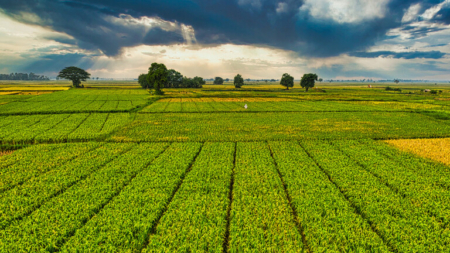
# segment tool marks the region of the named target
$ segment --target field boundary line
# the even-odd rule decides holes
[[[227,208],[227,212],[226,219],[227,220],[225,234],[223,244],[223,248],[222,253],[227,253],[229,248],[230,231],[231,221],[231,213],[233,198],[234,180],[235,174],[236,160],[237,146],[237,142],[235,142],[234,148],[235,146],[233,161],[233,165],[229,189],[229,193],[228,196],[229,200],[229,204]]]
[[[32,142],[35,142],[35,138],[39,135],[46,131],[55,127],[67,119],[72,115],[70,114],[68,114],[68,116],[64,118],[55,124],[45,130],[43,130],[34,135],[31,139]]]
[[[101,129],[100,129],[99,133],[102,132],[103,129],[106,124],[106,123],[108,120],[111,113],[108,113],[108,114],[105,120],[102,125]]]
[[[368,219],[367,219],[366,215],[363,214],[359,208],[355,206],[355,205],[342,190],[332,179],[331,177],[322,167],[311,155],[309,151],[300,143],[302,142],[298,142],[299,144],[306,153],[308,156],[316,165],[327,177],[330,182],[337,188],[342,195],[347,201],[353,209],[356,214],[360,216],[369,224],[372,231],[378,235],[383,242],[388,248],[391,252],[398,252],[398,250],[393,246],[389,243],[387,241],[385,237],[376,229],[376,225]]]
[[[150,241],[150,237],[156,233],[158,225],[160,224],[160,221],[167,211],[170,204],[178,191],[183,183],[187,175],[192,169],[195,163],[203,148],[204,144],[203,142],[201,146],[190,163],[187,170],[182,174],[181,178],[176,187],[172,193],[166,204],[164,206],[157,218],[156,218],[154,223],[145,238],[144,244],[142,245],[140,250],[137,250],[140,252],[147,247]]]
[[[420,114],[420,113],[413,111],[394,111],[396,110],[390,111],[363,111],[359,110],[337,111],[339,110],[333,111],[325,111],[321,110],[313,111],[287,111],[289,110],[281,111],[257,111],[239,110],[233,111],[229,110],[231,111],[214,111],[194,112],[172,111],[168,112],[164,111],[158,112],[139,112],[137,113],[144,114],[166,114],[170,113],[179,114],[185,113],[183,114],[198,113],[416,113]],[[242,107],[235,103],[240,107],[236,107],[238,108]],[[168,104],[170,103],[172,102],[168,102]]]
[[[92,114],[90,112],[74,129],[68,133],[67,132],[66,139],[67,140],[69,136],[70,135],[76,131]]]
[[[57,248],[58,248],[55,252],[59,252],[66,242],[70,240],[70,238],[74,236],[79,229],[83,228],[86,224],[88,222],[95,216],[101,212],[104,208],[106,206],[126,188],[136,177],[139,173],[148,168],[148,166],[156,160],[162,154],[168,149],[170,145],[169,145],[163,149],[155,158],[150,161],[145,165],[144,165],[142,169],[138,171],[126,182],[120,190],[119,190],[113,195],[103,204],[98,208],[95,212],[91,213],[90,217],[85,220],[83,220],[81,226],[75,229],[69,233],[67,237],[65,237],[62,241],[58,243]],[[132,150],[130,149],[136,148],[138,144],[129,148],[126,152],[128,152]]]
[[[312,253],[310,252],[312,252],[307,242],[303,227],[298,218],[298,215],[296,210],[292,203],[292,199],[287,189],[287,186],[282,175],[280,169],[279,171],[278,165],[275,158],[274,159],[273,151],[268,141],[266,141],[266,143],[270,151],[271,157],[277,173],[283,186],[284,192],[287,198],[289,205],[291,209],[294,220],[295,223],[297,228],[301,235],[303,244],[304,244],[304,250],[306,247],[306,252]]]

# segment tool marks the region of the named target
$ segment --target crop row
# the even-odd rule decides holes
[[[141,171],[131,183],[95,217],[88,222],[82,229],[78,230],[74,236],[63,246],[62,251],[73,251],[77,250],[93,252],[104,252],[109,250],[138,252],[145,246],[159,219],[163,214],[174,194],[188,172],[190,167],[201,148],[201,144],[197,143],[174,143],[147,168]]]
[[[31,167],[19,167],[27,174],[34,176],[20,185],[0,195],[0,228],[3,228],[13,220],[18,219],[30,213],[50,198],[62,192],[77,182],[85,178],[90,174],[97,170],[105,164],[121,154],[131,147],[129,144],[111,144],[99,145],[94,143],[85,145],[94,148],[92,151],[82,154],[72,161],[61,165],[57,168],[49,169],[38,176]],[[27,152],[33,152],[29,148]],[[20,179],[20,173],[16,176]]]
[[[94,90],[87,89],[83,90],[75,89],[71,89],[71,90],[56,92],[33,97],[30,101],[70,101],[68,100],[77,101],[93,101],[97,100],[100,101],[132,101],[143,100],[148,97],[148,92],[144,90],[140,89],[92,89]]]
[[[220,111],[224,112],[231,111],[247,111],[251,112],[272,111],[284,111],[329,112],[352,111],[356,112],[361,111],[409,111],[423,109],[439,109],[443,107],[438,105],[398,102],[375,102],[371,101],[357,102],[316,101],[302,101],[262,102],[257,102],[253,100],[249,101],[242,100],[224,102],[216,98],[211,98],[208,100],[218,100],[213,102],[199,102],[199,99],[183,98],[181,103],[181,98],[174,98],[170,99],[165,99],[152,104],[143,109],[142,112],[215,112]],[[247,105],[247,110],[243,107]]]
[[[230,219],[230,225],[229,252],[301,252],[305,246],[302,241],[302,236],[295,222],[293,211],[290,207],[282,182],[278,174],[269,149],[266,143],[248,143],[237,143],[235,172]]]
[[[58,144],[58,146],[46,145],[39,149],[35,158],[28,160],[21,160],[11,165],[0,170],[0,193],[1,193],[18,185],[33,177],[52,170],[73,159],[83,153],[95,148],[97,144],[90,144],[79,143],[75,144]]]
[[[310,252],[388,252],[388,249],[381,239],[371,228],[369,224],[349,203],[341,193],[329,179],[325,173],[320,169],[297,142],[270,142],[270,147],[287,190],[291,199],[292,205],[298,216],[299,222],[302,226]]]
[[[76,101],[67,100],[69,101],[31,102],[14,102],[0,106],[0,114],[7,115],[32,114],[40,114],[63,113],[97,112],[126,112],[136,107],[136,106],[145,104],[146,100],[134,101],[97,101],[99,100],[91,101],[88,100]]]
[[[447,228],[450,221],[450,197],[447,193],[450,188],[450,172],[448,168],[441,168],[445,166],[425,166],[428,164],[421,162],[412,162],[409,158],[410,166],[404,166],[396,159],[392,159],[378,152],[371,147],[370,143],[361,143],[357,141],[338,141],[333,143],[360,164],[367,170],[396,191],[405,196],[415,205],[427,212],[432,216],[442,221],[445,228]],[[387,146],[386,149],[392,149]]]
[[[97,213],[116,196],[117,196],[124,187],[129,184],[136,175],[147,167],[149,163],[163,151],[166,145],[164,144],[142,144],[136,145],[132,149],[93,173],[84,180],[74,185],[59,195],[44,203],[41,207],[22,219],[14,222],[0,232],[0,251],[7,252],[42,251],[40,250],[54,251],[59,249],[62,244],[69,238],[92,217]]]
[[[195,252],[199,251],[218,252],[416,252],[443,252],[449,244],[447,191],[450,187],[450,168],[393,149],[385,144],[369,140],[303,141],[239,142],[191,143],[101,143],[51,144],[32,146],[0,158],[0,221],[0,252],[73,251],[92,252]],[[40,155],[31,156],[30,151]]]
[[[393,190],[384,182],[361,166],[356,162],[330,144],[323,142],[316,142],[302,141],[301,143],[312,157],[346,197],[355,207],[368,221],[379,235],[394,251],[403,252],[441,252],[445,250],[450,242],[450,238],[448,230],[444,230],[437,219],[429,216],[425,210],[407,198],[404,198],[402,194]],[[364,159],[364,155],[360,158]]]
[[[371,138],[388,139],[393,138],[444,137],[449,137],[450,125],[420,114],[395,112],[321,113],[308,113],[280,112],[278,113],[178,113],[156,114],[138,114],[132,125],[119,131],[112,139],[117,140],[150,141],[252,141],[312,139]]]
[[[229,206],[230,182],[231,181],[235,148],[235,143],[205,143],[191,170],[187,175],[180,188],[175,195],[162,218],[155,228],[149,239],[145,252],[174,252],[187,251],[222,252],[223,248],[223,244],[226,232],[227,210]]]
[[[130,114],[121,113],[99,114],[91,113],[93,114],[65,114],[47,115],[9,116],[2,120],[0,128],[0,139],[4,143],[17,143],[40,142],[61,142],[69,140],[88,140],[97,139],[109,134],[119,127],[124,125],[130,121]]]

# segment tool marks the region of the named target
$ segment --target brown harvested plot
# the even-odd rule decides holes
[[[441,138],[439,139],[412,139],[394,140],[390,140],[384,141],[404,151],[405,151],[440,162],[450,166],[450,156],[447,154],[450,154],[450,138]]]

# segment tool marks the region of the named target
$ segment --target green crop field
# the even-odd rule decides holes
[[[205,85],[203,89],[164,89],[164,96],[155,96],[129,82],[108,83],[97,81],[82,89],[67,89],[68,82],[61,82],[40,87],[34,83],[0,83],[0,252],[309,252],[449,252],[450,238],[450,169],[447,156],[450,133],[450,86],[418,84],[389,85],[402,88],[402,92],[386,91],[381,86],[370,89],[360,84],[321,84],[308,92],[298,88],[285,90],[276,85],[254,83],[237,90],[228,85]],[[420,91],[426,88],[443,90],[435,95]],[[403,139],[423,139],[416,142]],[[435,140],[431,146],[427,138]]]

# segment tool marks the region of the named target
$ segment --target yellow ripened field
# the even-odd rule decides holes
[[[450,165],[450,138],[443,138],[441,139],[414,139],[392,140],[387,140],[386,143],[390,144],[402,150],[424,157],[437,161],[441,162],[447,165]]]

